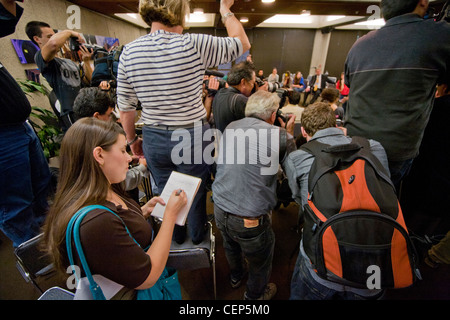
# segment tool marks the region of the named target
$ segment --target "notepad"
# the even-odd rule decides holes
[[[171,195],[174,190],[182,189],[186,193],[187,199],[187,204],[183,208],[179,214],[176,221],[176,225],[184,226],[195,195],[196,195],[202,180],[200,178],[185,174],[173,171],[170,176],[160,196],[164,201],[167,204]],[[151,214],[153,216],[162,220],[164,215],[165,210],[165,206],[157,203]]]

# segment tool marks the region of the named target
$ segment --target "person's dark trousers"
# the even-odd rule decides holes
[[[411,169],[412,165],[414,159],[407,159],[409,160],[399,161],[389,161],[389,168],[391,176],[391,180],[396,188],[397,194],[399,197],[401,194],[401,183],[404,178],[408,175]]]
[[[64,133],[75,123],[76,119],[76,117],[72,114],[74,113],[70,113],[65,115],[60,116],[60,123],[62,127],[62,129]]]
[[[47,160],[44,155],[40,141],[31,126],[27,122],[17,125],[0,127],[0,228],[7,237],[12,240],[14,248],[15,247],[39,234],[46,217],[48,206],[47,198],[51,179],[51,175]]]
[[[316,91],[311,91],[306,93],[305,96],[303,103],[303,106],[308,106],[306,105],[312,104],[317,100],[320,95],[322,91],[321,89],[317,89]],[[313,94],[313,95],[310,101],[307,104],[307,101],[309,94]]]
[[[175,171],[201,178],[202,182],[196,196],[193,201],[187,220],[187,226],[192,241],[197,244],[203,241],[205,235],[207,219],[206,210],[206,183],[210,176],[210,165],[204,162],[203,151],[212,141],[203,141],[203,133],[210,128],[208,123],[196,129],[192,128],[172,130],[157,129],[151,126],[144,126],[142,131],[143,133],[143,149],[147,164],[160,193],[162,192],[167,181],[172,171]],[[186,236],[186,227],[175,225],[173,239],[178,243],[184,243]],[[179,163],[181,158],[186,160]],[[190,154],[183,154],[187,152]]]
[[[245,272],[245,268],[243,262],[243,254],[248,264],[247,297],[251,299],[257,299],[263,294],[271,276],[273,255],[275,242],[275,236],[272,228],[271,217],[269,214],[263,215],[258,221],[258,226],[251,228],[245,227],[243,218],[231,214],[224,211],[215,204],[214,211],[216,225],[222,234],[225,253],[231,272],[231,277],[238,280],[242,278]]]

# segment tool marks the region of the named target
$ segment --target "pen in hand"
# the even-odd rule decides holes
[[[179,189],[176,193],[176,194],[174,195],[179,196],[183,190],[181,189]]]

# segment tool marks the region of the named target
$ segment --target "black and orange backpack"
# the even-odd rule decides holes
[[[300,148],[316,156],[309,173],[308,188],[308,202],[304,208],[303,246],[317,273],[321,278],[353,287],[374,289],[393,288],[402,288],[410,286],[421,277],[416,265],[417,256],[406,227],[400,205],[393,185],[386,170],[375,156],[371,153],[369,140],[355,136],[349,144],[330,146],[313,140],[305,144]]]

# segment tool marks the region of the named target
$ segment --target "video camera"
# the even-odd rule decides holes
[[[203,83],[204,83],[209,95],[215,95],[217,92],[219,90],[226,87],[226,81],[222,79],[220,79],[224,77],[224,75],[223,73],[212,70],[206,70],[205,73],[205,75],[210,76],[214,76],[218,78],[219,86],[217,90],[209,88],[209,79],[203,81]]]

